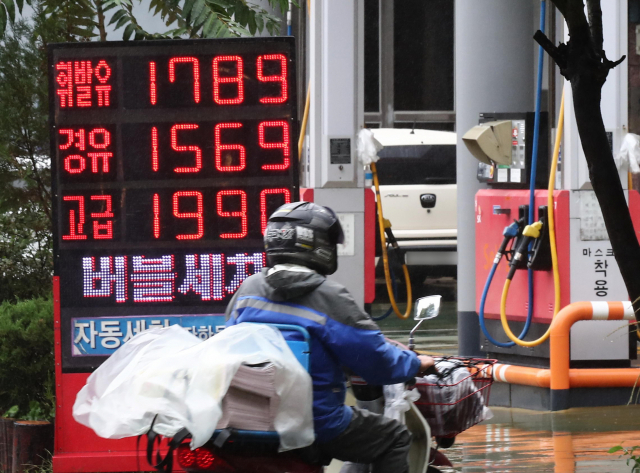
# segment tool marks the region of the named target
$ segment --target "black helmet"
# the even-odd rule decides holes
[[[265,250],[269,267],[278,264],[298,264],[315,270],[325,276],[334,273],[337,268],[337,244],[344,242],[344,234],[338,218],[330,208],[307,202],[293,202],[280,207],[270,216],[264,235]]]

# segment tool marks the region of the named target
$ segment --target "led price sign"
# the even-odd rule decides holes
[[[296,141],[297,131],[294,43],[292,38],[245,39],[52,45],[49,51],[49,70],[54,209],[55,273],[60,278],[63,337],[71,347],[79,336],[71,321],[85,319],[88,310],[97,317],[134,316],[162,317],[174,314],[220,314],[243,280],[266,265],[261,237],[268,217],[279,205],[298,199]],[[82,367],[71,352],[62,355],[65,367]],[[83,360],[91,359],[91,349],[83,351]]]

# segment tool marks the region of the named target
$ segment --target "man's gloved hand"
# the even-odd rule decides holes
[[[420,368],[417,376],[421,376],[433,374],[437,373],[437,370],[435,366],[435,360],[431,356],[423,355],[418,355],[418,359],[420,360]]]

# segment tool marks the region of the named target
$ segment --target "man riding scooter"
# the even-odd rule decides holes
[[[336,214],[329,208],[306,202],[297,202],[283,205],[269,218],[264,237],[268,268],[246,279],[236,293],[227,309],[227,326],[245,322],[292,324],[305,327],[311,335],[311,355],[309,371],[313,382],[313,409],[316,446],[323,458],[371,464],[373,473],[407,473],[409,469],[407,456],[411,436],[405,426],[399,422],[368,411],[344,406],[346,389],[344,369],[363,377],[370,384],[381,385],[405,382],[425,372],[435,364],[433,358],[397,348],[386,341],[378,327],[367,314],[360,309],[345,287],[325,277],[337,270],[337,244],[343,242],[344,235]]]

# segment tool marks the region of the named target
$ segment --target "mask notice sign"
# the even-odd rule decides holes
[[[297,111],[293,38],[243,38],[239,39],[60,44],[49,47],[49,71],[55,274],[59,279],[63,371],[91,371],[126,339],[128,323],[147,329],[156,325],[138,321],[189,321],[190,327],[200,327],[197,320],[188,317],[219,317],[243,280],[264,267],[263,232],[269,215],[282,204],[298,200]],[[203,319],[201,326],[218,331],[222,319]],[[102,331],[108,341],[100,344]]]

